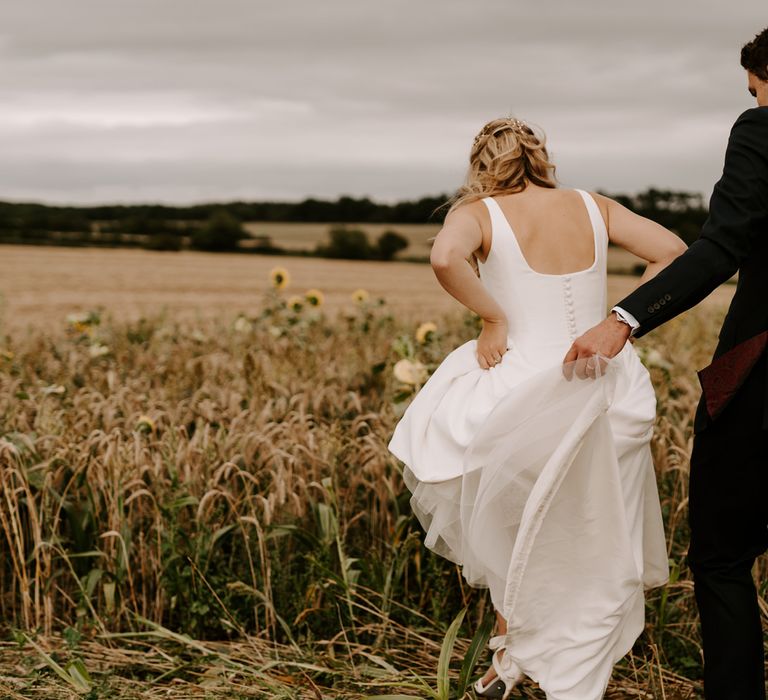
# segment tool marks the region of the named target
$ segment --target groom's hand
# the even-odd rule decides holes
[[[615,313],[611,313],[608,317],[575,340],[565,357],[563,371],[565,376],[568,380],[572,379],[574,373],[581,379],[596,376],[596,369],[597,355],[609,358],[615,357],[622,349],[629,338],[631,330],[627,324],[619,320]]]

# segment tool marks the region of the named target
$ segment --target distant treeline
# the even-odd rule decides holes
[[[216,212],[225,211],[240,221],[333,223],[428,223],[438,220],[431,217],[434,210],[445,202],[449,195],[438,195],[417,200],[397,202],[393,204],[377,203],[368,198],[355,198],[343,196],[335,200],[321,200],[310,198],[297,202],[242,202],[216,203],[187,206],[153,205],[117,205],[69,207],[19,203],[0,203],[0,229],[13,225],[22,225],[30,229],[58,229],[64,231],[82,230],[91,222],[107,221],[120,224],[124,232],[152,233],[159,224],[167,224],[168,230],[174,230],[174,225],[206,221]]]
[[[310,254],[338,257],[389,259],[406,246],[408,242],[395,231],[386,231],[387,236],[374,243],[367,242],[364,232],[355,229],[351,235],[345,224],[397,224],[442,223],[447,207],[440,208],[449,198],[448,193],[389,204],[376,202],[368,198],[339,197],[335,200],[306,199],[298,202],[236,202],[187,206],[151,205],[59,206],[30,203],[0,203],[0,243],[46,244],[152,248],[163,250],[190,248],[205,250],[243,250],[278,254],[287,252],[272,243],[268,236],[256,237],[255,244],[243,247],[240,241],[249,237],[242,227],[242,222],[304,222],[332,224],[327,245],[318,245]],[[707,216],[706,206],[701,194],[653,189],[634,195],[610,195],[632,210],[675,231],[688,243],[696,239]]]

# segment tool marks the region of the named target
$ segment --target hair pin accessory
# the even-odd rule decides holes
[[[525,128],[529,128],[526,123],[521,120],[512,117],[508,117],[503,121],[507,122],[502,126],[522,133]],[[498,130],[500,126],[497,126],[491,130],[484,128],[478,133],[473,142],[473,148],[485,136]]]

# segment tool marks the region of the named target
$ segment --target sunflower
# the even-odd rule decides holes
[[[138,418],[135,429],[139,432],[148,433],[154,433],[156,429],[156,426],[154,422],[148,415],[142,415]]]
[[[300,312],[304,305],[304,300],[301,296],[297,295],[293,295],[286,302],[289,309],[296,313]]]
[[[425,322],[418,327],[415,334],[416,339],[420,344],[424,344],[432,340],[437,330],[436,324],[432,322]]]
[[[413,361],[407,358],[403,358],[395,364],[393,370],[395,378],[399,381],[405,384],[416,385],[422,383],[427,377],[427,367],[418,361]]]
[[[103,344],[99,343],[95,343],[90,345],[88,350],[90,358],[96,358],[101,357],[107,355],[111,352],[109,347]]]
[[[252,330],[253,326],[249,319],[244,316],[240,315],[235,321],[233,326],[235,331],[244,333]]]
[[[70,327],[77,332],[84,333],[91,333],[92,327],[100,324],[100,317],[98,313],[94,311],[88,311],[90,312],[72,313],[67,315],[66,320]]]
[[[324,301],[324,297],[323,293],[319,290],[314,288],[309,290],[305,293],[305,298],[308,303],[312,306],[321,306]]]
[[[286,268],[279,266],[274,268],[270,272],[270,277],[273,287],[277,289],[284,289],[290,284],[290,275]]]
[[[82,313],[72,313],[67,315],[66,319],[69,324],[73,326],[80,325],[87,325],[91,323],[91,314],[84,312]]]
[[[359,288],[354,291],[351,296],[355,303],[362,304],[368,301],[370,297],[370,295],[368,291],[362,288]]]

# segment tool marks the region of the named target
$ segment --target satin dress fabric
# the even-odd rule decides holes
[[[595,248],[593,265],[581,271],[562,275],[540,273],[529,267],[507,218],[494,198],[484,198],[492,224],[491,251],[478,265],[481,282],[506,313],[509,324],[507,350],[498,364],[486,370],[478,364],[475,338],[451,351],[418,391],[397,424],[387,448],[403,463],[403,478],[411,494],[410,504],[425,532],[425,546],[460,566],[468,585],[488,589],[495,607],[508,622],[503,662],[516,665],[545,691],[548,700],[595,700],[604,696],[614,664],[629,651],[644,628],[644,590],[667,583],[669,571],[662,517],[650,447],[657,403],[649,375],[630,343],[593,379],[565,378],[562,361],[574,339],[606,317],[608,231],[592,195],[578,189],[592,225]]]

